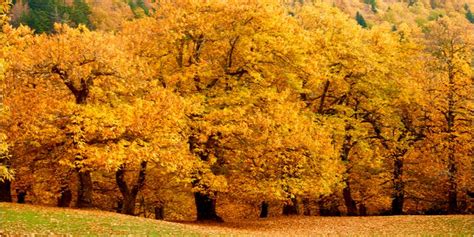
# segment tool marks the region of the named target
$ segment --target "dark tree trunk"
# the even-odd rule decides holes
[[[1,182],[0,183],[0,202],[12,202],[11,187],[11,183],[9,180],[5,180]]]
[[[123,208],[123,202],[122,200],[118,200],[117,203],[116,211],[117,213],[121,213]]]
[[[202,144],[199,143],[199,139],[194,135],[189,136],[188,140],[190,151],[198,157],[202,161],[206,162],[209,160],[209,156],[213,153],[216,158],[217,156],[217,161],[211,169],[212,173],[215,175],[220,175],[219,171],[219,167],[223,161],[220,157],[218,150],[219,144],[219,139],[215,138],[222,136],[218,132],[217,134],[208,136],[208,139],[206,143]],[[195,192],[194,196],[197,213],[197,221],[212,221],[223,222],[223,219],[217,215],[216,208],[216,199],[217,193],[215,192],[211,195],[199,192]],[[200,180],[198,179],[192,182],[193,187],[197,187],[204,188],[205,191],[208,187],[204,185],[199,184]]]
[[[103,71],[99,71],[93,70],[91,75],[86,78],[81,78],[79,85],[75,84],[71,79],[71,75],[69,71],[64,69],[60,67],[60,65],[56,64],[51,67],[51,73],[57,74],[73,95],[74,95],[76,104],[79,105],[83,105],[87,104],[87,100],[90,93],[90,89],[93,85],[94,81],[97,77],[104,76],[113,76],[114,73]],[[79,167],[76,167],[78,172],[79,180],[78,188],[77,201],[76,205],[80,208],[87,208],[92,207],[93,203],[93,197],[92,199],[93,189],[93,185],[91,175],[89,171],[81,171]],[[76,159],[76,161],[80,161],[87,158],[83,157]],[[74,145],[78,145],[76,141],[73,141]]]
[[[70,204],[72,200],[72,194],[71,190],[67,187],[63,187],[61,190],[57,205],[59,207],[70,207]]]
[[[222,218],[217,215],[216,210],[216,199],[207,194],[204,194],[197,192],[194,193],[196,207],[197,209],[197,220],[200,221],[212,221],[223,222]]]
[[[79,185],[78,190],[77,207],[80,208],[88,208],[92,207],[93,201],[92,197],[93,191],[93,186],[91,174],[89,171],[78,171]]]
[[[449,154],[449,168],[448,166],[449,174],[449,180],[448,201],[448,213],[453,214],[457,213],[460,210],[458,210],[457,189],[457,182],[456,178],[457,170],[454,158],[454,152]]]
[[[130,190],[125,180],[125,165],[121,165],[116,172],[116,182],[118,186],[123,198],[122,203],[123,205],[121,209],[121,213],[129,215],[135,215],[135,208],[136,198],[139,192],[143,186],[145,182],[147,162],[143,160],[140,165],[140,168],[137,180]]]
[[[319,214],[322,216],[340,216],[341,214],[336,201],[331,200],[330,196],[326,198],[324,198],[318,202],[319,206]]]
[[[17,190],[17,203],[23,204],[25,203],[26,195],[27,195],[26,191],[22,190]]]
[[[158,206],[154,208],[155,215],[155,219],[159,220],[163,220],[164,218],[164,207],[162,206]]]
[[[448,70],[449,81],[448,102],[448,107],[445,116],[447,124],[448,142],[448,178],[449,176],[448,185],[448,213],[453,214],[459,212],[458,205],[457,194],[458,190],[457,177],[457,170],[455,154],[456,154],[455,146],[456,140],[455,142],[456,137],[455,132],[456,132],[455,125],[456,108],[455,95],[455,79],[456,73],[451,65],[449,65]]]
[[[357,214],[357,208],[356,203],[352,197],[351,193],[351,189],[348,181],[346,181],[346,186],[343,190],[343,196],[345,205],[347,209],[347,215],[350,216],[356,216]]]
[[[262,200],[261,207],[260,218],[267,218],[268,216],[268,208],[269,206],[267,202],[263,201]]]
[[[304,212],[303,210],[303,215],[308,216],[312,215],[311,214],[311,211],[310,202],[309,198],[305,198],[301,201],[303,202],[303,206]]]
[[[318,112],[319,114],[323,114],[324,110],[324,108],[325,98],[326,98],[330,83],[330,81],[328,80],[326,80],[323,91],[323,94],[321,96],[319,105],[317,113]]]
[[[403,160],[399,158],[396,158],[394,162],[393,181],[394,188],[394,192],[392,198],[391,211],[393,215],[399,215],[403,214],[404,196],[404,182],[402,177],[403,173]]]
[[[465,199],[464,199],[460,201],[458,207],[458,213],[468,213],[468,201]]]
[[[292,198],[290,204],[285,204],[283,208],[283,215],[298,215],[299,213],[298,203],[296,198]]]
[[[359,206],[359,215],[362,216],[367,216],[367,209],[365,205],[366,204],[360,203]]]
[[[356,216],[357,214],[357,208],[356,203],[352,196],[351,191],[349,179],[349,177],[347,177],[345,181],[346,187],[341,191],[343,191],[343,195],[344,203],[347,209],[347,215],[350,216]],[[351,149],[353,145],[352,141],[352,137],[347,133],[352,129],[352,125],[346,125],[345,129],[346,133],[341,153],[341,160],[346,163],[350,162],[349,158],[349,154]]]
[[[126,196],[123,196],[123,205],[121,211],[122,214],[133,215],[135,215],[135,208],[136,200],[136,196],[132,196],[131,194],[127,194]]]

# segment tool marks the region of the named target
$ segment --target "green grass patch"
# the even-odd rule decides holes
[[[186,228],[185,225],[130,216],[101,211],[85,210],[64,209],[38,206],[0,203],[0,236],[3,234],[60,234],[83,235],[99,235],[103,236],[114,235],[135,235],[158,236],[200,236],[198,232]]]

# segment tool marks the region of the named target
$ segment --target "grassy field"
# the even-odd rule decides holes
[[[82,210],[57,208],[27,205],[0,203],[0,237],[2,234],[61,234],[84,235],[130,235],[177,236],[199,236],[198,232],[180,224],[137,217],[128,216],[109,212],[90,210]]]
[[[356,236],[405,236],[409,235],[420,236],[474,236],[474,216],[461,215],[451,216],[398,216],[376,217],[302,217],[272,218],[260,220],[229,221],[223,224],[175,223],[128,216],[107,212],[87,210],[64,209],[27,205],[0,203],[0,235],[5,234],[60,234],[83,235],[138,235],[161,236],[307,236],[329,235]]]

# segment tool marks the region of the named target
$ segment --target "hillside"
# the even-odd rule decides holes
[[[126,21],[150,15],[153,10],[154,1],[146,0],[70,0],[66,1],[52,0],[13,0],[14,5],[11,12],[11,23],[14,25],[27,24],[38,32],[50,32],[54,22],[63,22],[73,25],[84,24],[93,29],[100,30],[117,30]],[[354,19],[359,12],[371,26],[386,22],[397,25],[403,23],[422,25],[442,15],[464,15],[474,22],[474,18],[471,12],[471,8],[474,4],[474,0],[321,0],[317,1],[291,0],[282,1],[292,5],[297,3],[318,2],[324,2],[338,8]]]

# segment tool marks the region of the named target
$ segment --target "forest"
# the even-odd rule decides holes
[[[62,207],[89,208],[159,219],[212,221],[291,215],[352,216],[418,214],[474,214],[474,14],[474,0],[257,0],[99,0],[2,0],[0,43],[0,202],[17,202]]]

